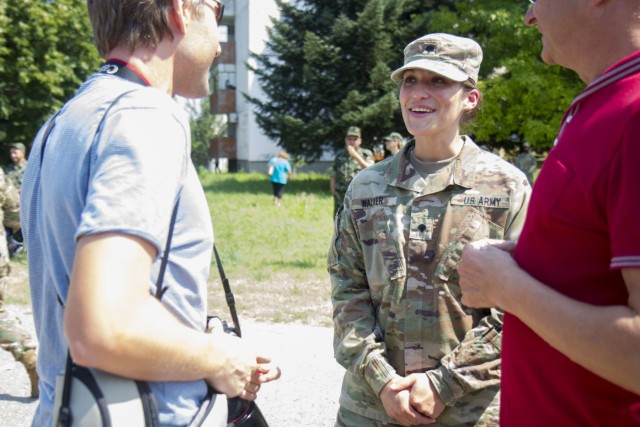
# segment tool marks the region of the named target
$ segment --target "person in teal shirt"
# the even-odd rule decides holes
[[[292,175],[292,168],[290,163],[288,160],[288,155],[285,151],[281,151],[278,155],[270,160],[268,164],[269,165],[268,174],[273,187],[274,203],[275,206],[279,207],[281,203],[281,199],[284,191],[284,186],[287,184],[288,180]]]

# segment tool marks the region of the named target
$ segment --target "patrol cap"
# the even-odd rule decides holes
[[[422,69],[439,74],[453,81],[464,82],[470,79],[476,84],[483,55],[480,45],[471,39],[444,33],[435,33],[420,37],[407,45],[404,50],[404,65],[391,74],[391,80],[401,80],[403,72],[409,69]]]
[[[9,148],[12,148],[20,150],[24,152],[26,152],[26,148],[24,144],[20,142],[14,142],[9,145]]]
[[[396,132],[393,132],[383,138],[385,142],[386,141],[390,140],[394,141],[398,141],[402,142],[404,139],[400,133]]]
[[[359,127],[353,126],[348,127],[347,136],[355,136],[359,138],[361,137],[361,130]]]

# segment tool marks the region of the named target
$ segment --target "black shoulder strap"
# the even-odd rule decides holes
[[[63,387],[61,401],[56,427],[68,427],[72,425],[73,418],[70,407],[72,372],[73,363],[68,350],[65,371],[63,382]]]
[[[239,337],[241,336],[241,331],[239,321],[235,307],[235,302],[233,294],[230,287],[229,282],[224,272],[220,258],[214,242],[213,249],[218,269],[224,289],[226,299],[235,329],[236,332]]]
[[[55,126],[55,122],[58,116],[62,110],[58,110],[52,117],[50,120],[48,125],[43,135],[43,138],[41,146],[40,155],[40,167],[42,167],[42,165],[44,154],[46,143],[48,139],[49,135]]]
[[[159,272],[156,283],[156,292],[155,297],[159,300],[161,300],[164,294],[168,290],[168,286],[162,286],[168,260],[175,223],[180,200],[180,194],[181,190],[180,188],[174,207],[171,218],[164,252],[163,254]]]

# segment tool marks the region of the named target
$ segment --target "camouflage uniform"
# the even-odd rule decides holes
[[[20,190],[22,183],[22,179],[25,169],[27,165],[26,159],[21,165],[17,165],[12,163],[8,165],[5,169],[6,175],[12,182],[15,187]]]
[[[386,413],[378,396],[384,385],[395,376],[425,371],[447,407],[433,426],[498,426],[502,312],[496,309],[476,310],[463,307],[456,266],[466,243],[484,238],[516,239],[520,233],[529,199],[530,187],[524,175],[511,164],[490,153],[480,150],[468,137],[460,154],[450,165],[424,180],[408,161],[408,152],[415,143],[406,144],[398,155],[383,161],[358,174],[347,191],[344,207],[336,216],[336,227],[328,257],[328,269],[331,278],[334,313],[334,350],[337,361],[346,368],[340,400],[341,410],[337,425],[360,426],[398,425]]]
[[[343,149],[337,152],[332,169],[332,174],[335,178],[334,207],[334,214],[342,206],[344,197],[350,182],[362,168],[355,160],[350,157],[346,149]],[[356,149],[366,162],[374,163],[373,154],[371,150],[360,148]]]
[[[532,153],[528,152],[523,152],[518,154],[515,160],[515,164],[520,170],[524,172],[528,180],[532,184],[533,182],[533,174],[537,166],[537,161],[535,157]]]
[[[4,227],[0,227],[0,348],[11,352],[15,359],[23,364],[27,370],[31,381],[31,396],[35,398],[38,394],[38,377],[35,369],[36,357],[36,343],[27,331],[20,324],[20,320],[5,310],[4,305],[4,300],[8,277],[10,272],[10,267],[6,236]],[[0,169],[0,220],[6,227],[10,227],[16,230],[20,228],[19,215],[19,193],[12,183]]]

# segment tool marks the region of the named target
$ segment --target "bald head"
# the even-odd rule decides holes
[[[543,43],[542,59],[549,64],[556,64],[574,70],[587,84],[596,78],[608,68],[623,58],[640,49],[640,3],[636,0],[576,0],[572,1],[539,0],[529,8],[525,16],[525,24],[538,27]]]

